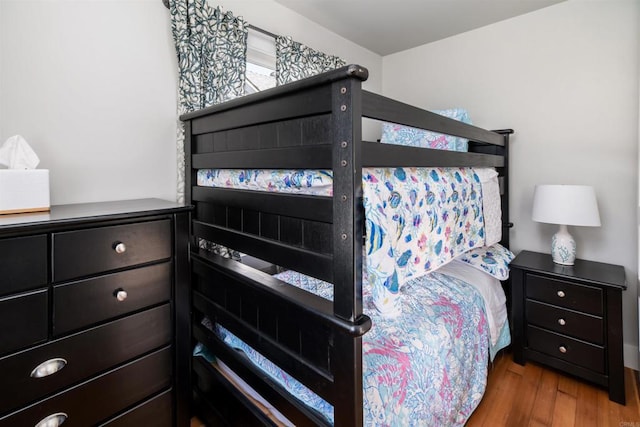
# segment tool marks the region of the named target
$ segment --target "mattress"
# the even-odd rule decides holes
[[[451,276],[435,272],[408,282],[402,292],[403,316],[391,319],[382,317],[374,307],[368,285],[363,287],[363,311],[372,318],[373,327],[363,338],[363,389],[365,425],[463,425],[480,402],[486,386],[488,362],[496,352],[510,343],[508,324],[505,317],[498,326],[497,339],[492,345],[488,308],[494,305],[486,295],[496,292],[504,294],[497,279],[492,286],[498,289],[480,291],[473,285]],[[333,423],[333,407],[221,326],[211,325],[217,334],[231,347],[242,350],[253,363],[304,403],[324,416],[329,422]],[[327,299],[333,300],[333,285],[290,270],[274,277]],[[470,268],[468,278],[477,275],[486,283],[486,274]]]

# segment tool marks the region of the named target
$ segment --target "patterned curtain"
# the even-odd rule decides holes
[[[220,7],[214,8],[209,5],[207,0],[170,0],[170,7],[172,30],[178,59],[179,75],[178,100],[178,115],[194,111],[243,95],[244,91],[248,29],[245,21],[239,17],[234,17],[231,12],[224,12]],[[177,202],[184,202],[184,124],[178,120],[177,141],[178,165],[178,187]]]
[[[209,5],[207,0],[170,0],[170,8],[172,29],[178,60],[179,75],[178,96],[178,116],[190,112],[243,95],[245,79],[248,28],[245,21],[229,12],[225,12],[219,7],[214,8]],[[184,149],[184,124],[178,119],[177,131],[178,181],[177,202],[184,202],[185,188],[184,170],[185,166]],[[239,253],[201,239],[199,246],[219,254],[239,259]]]
[[[338,57],[325,54],[314,50],[298,42],[293,41],[290,37],[278,36],[276,39],[276,70],[277,84],[280,85],[318,74],[324,72],[347,65],[345,61]]]

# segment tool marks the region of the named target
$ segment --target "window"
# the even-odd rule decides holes
[[[276,77],[275,73],[276,65],[276,54],[275,39],[271,36],[254,29],[250,28],[248,32],[247,49],[246,79],[245,82],[245,94],[255,93],[267,89],[272,88],[276,86]]]

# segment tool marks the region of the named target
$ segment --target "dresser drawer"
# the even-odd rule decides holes
[[[54,337],[71,331],[153,305],[168,301],[171,297],[172,265],[170,261],[164,263],[80,281],[54,286],[53,293],[53,310],[54,316],[53,327]]]
[[[605,373],[605,365],[604,348],[584,342],[573,339],[569,337],[542,329],[529,325],[527,328],[527,333],[528,347],[532,350],[538,351],[572,364],[580,366],[599,373]]]
[[[166,305],[133,315],[84,332],[51,342],[23,352],[0,359],[0,372],[3,390],[11,390],[0,401],[0,415],[69,386],[154,349],[170,343],[172,334],[170,306]],[[43,361],[59,361],[61,368],[56,372],[39,378],[30,376]]]
[[[120,427],[143,426],[149,425],[153,419],[153,427],[169,427],[173,425],[172,400],[172,396],[171,389],[144,402],[121,415],[105,423],[100,425],[100,427]]]
[[[0,299],[0,355],[6,354],[14,351],[46,340],[48,335],[48,293],[46,289],[43,289]]]
[[[526,297],[554,305],[599,316],[603,315],[603,297],[602,290],[599,288],[582,285],[566,281],[544,277],[533,274],[526,274]]]
[[[65,232],[53,234],[53,279],[57,282],[155,261],[168,259],[172,254],[171,223],[169,219],[147,222]]]
[[[47,282],[47,240],[46,235],[38,235],[34,236],[6,239],[0,239],[0,296],[45,286]]]
[[[65,414],[64,427],[84,427],[94,425],[107,419],[113,414],[120,412],[142,401],[151,395],[169,387],[171,383],[172,360],[170,347],[166,347],[155,352],[72,388],[64,392],[43,400],[24,409],[0,418],[0,427],[33,426],[50,416],[54,414]]]

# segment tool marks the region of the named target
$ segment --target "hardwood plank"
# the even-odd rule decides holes
[[[558,373],[546,369],[541,372],[540,383],[533,405],[533,409],[531,413],[531,418],[529,422],[529,426],[550,426],[553,419],[553,413],[556,397],[558,390]]]
[[[592,424],[597,418],[598,408],[598,391],[595,387],[583,382],[579,382],[577,389],[575,426],[584,426]]]
[[[514,405],[514,396],[518,394],[519,387],[522,381],[522,376],[514,373],[507,369],[502,379],[497,385],[498,392],[494,399],[493,407],[482,425],[489,427],[507,426],[507,420],[511,410]]]
[[[576,398],[563,392],[558,392],[556,398],[554,408],[553,421],[551,425],[553,427],[559,427],[576,426],[575,422],[576,404]]]
[[[505,373],[509,365],[513,363],[510,355],[505,355],[505,353],[500,353],[495,359],[489,371],[487,387],[484,397],[466,424],[467,427],[482,427],[484,424],[487,417],[492,410],[494,403],[498,401],[497,397],[498,391],[498,385]]]
[[[517,391],[517,396],[507,419],[506,425],[511,426],[522,426],[527,425],[530,419],[534,401],[538,391],[542,372],[542,368],[535,364],[530,363],[525,366],[521,377],[522,379]]]
[[[621,416],[621,426],[625,423],[629,423],[635,427],[640,426],[640,408],[638,405],[638,391],[636,385],[636,381],[634,377],[634,373],[630,370],[626,369],[625,372],[625,384],[626,406],[618,405]]]
[[[597,427],[609,427],[609,417],[608,410],[610,402],[608,398],[608,394],[603,390],[599,389],[597,393],[597,414],[596,423]]]
[[[572,377],[563,374],[559,374],[558,391],[566,394],[574,398],[578,397],[577,396],[578,384],[577,380]]]

